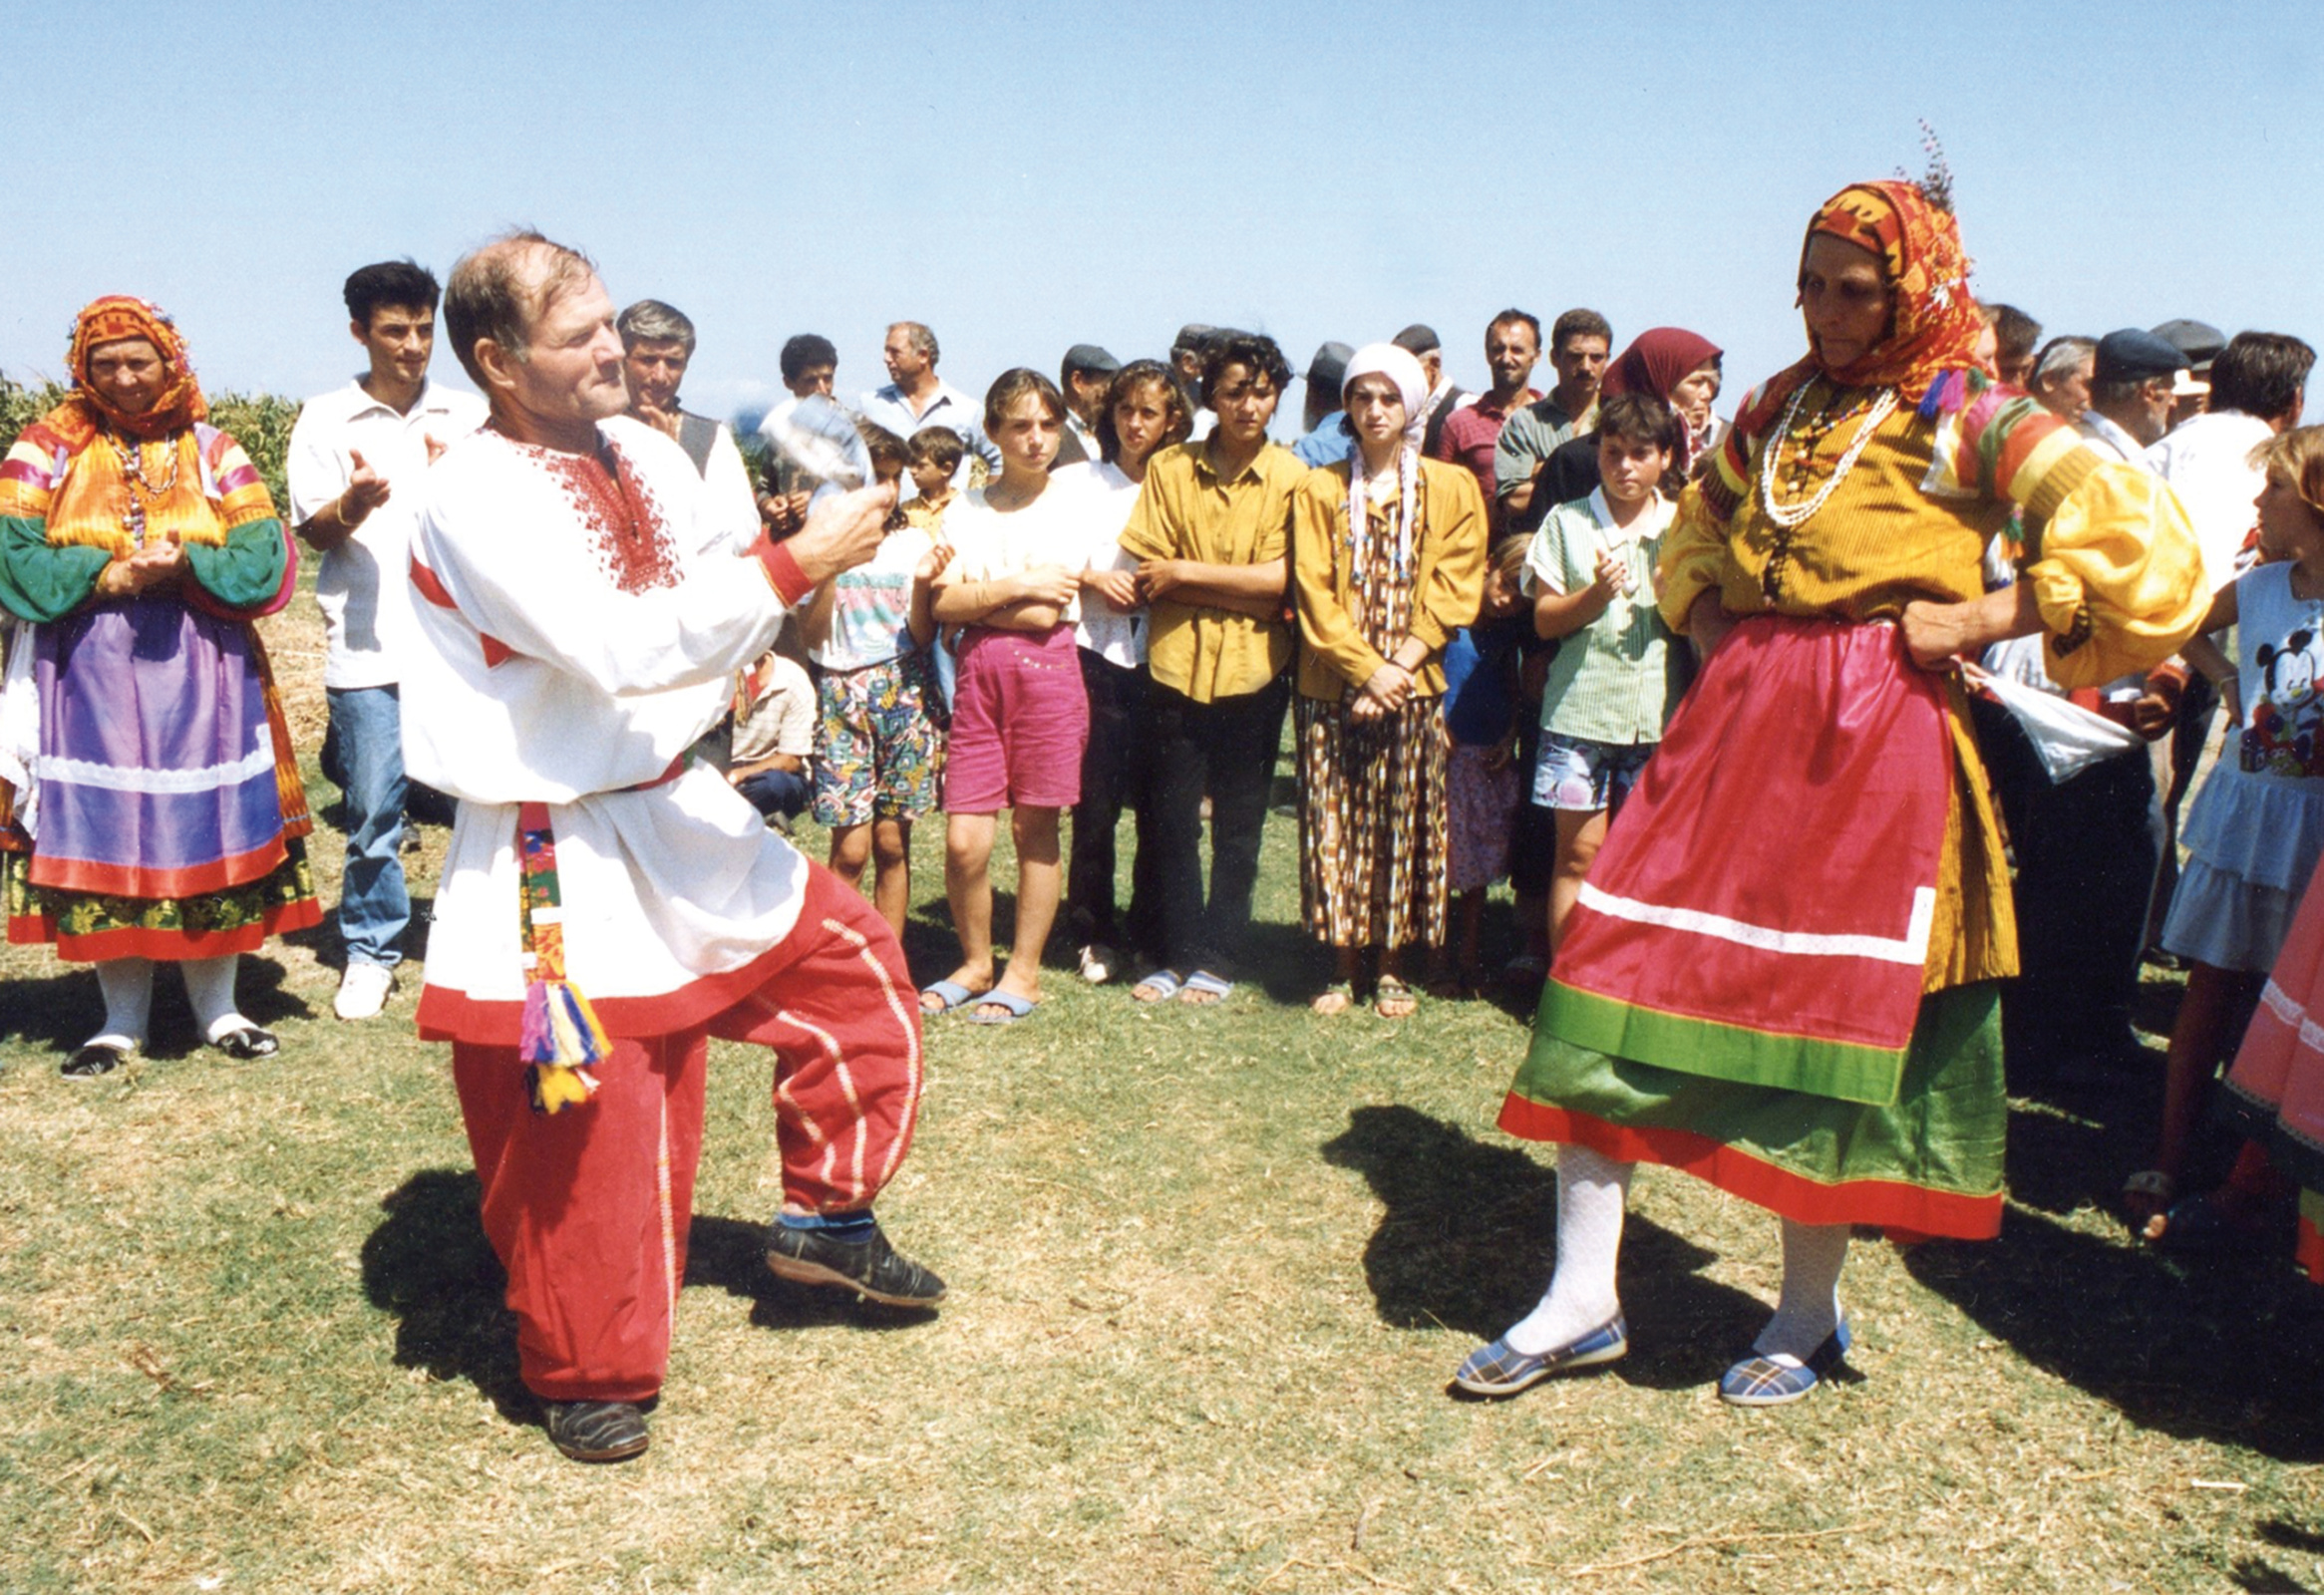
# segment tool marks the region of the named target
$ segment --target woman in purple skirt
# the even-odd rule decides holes
[[[155,961],[178,963],[204,1040],[237,1060],[271,1056],[277,1040],[237,1012],[233,986],[238,957],[273,935],[320,921],[302,841],[311,821],[263,649],[249,621],[287,601],[295,567],[267,487],[234,440],[211,426],[181,338],[161,310],[131,297],[96,300],[78,316],[67,360],[76,386],[65,402],[25,430],[0,466],[0,606],[7,624],[7,670],[0,692],[0,798],[6,798],[5,889],[10,942],[55,942],[62,958],[95,963],[108,1010],[103,1027],[61,1066],[68,1079],[107,1075],[147,1041]]]

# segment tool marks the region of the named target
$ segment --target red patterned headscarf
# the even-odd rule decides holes
[[[1895,301],[1891,334],[1862,358],[1826,374],[1852,386],[1893,386],[1906,403],[1917,403],[1943,372],[1976,364],[1976,347],[1984,324],[1968,287],[1969,261],[1962,248],[1955,216],[1931,204],[1916,184],[1899,180],[1849,185],[1824,204],[1810,224],[1808,240],[1825,233],[1875,253]]]
[[[1668,403],[1677,384],[1704,364],[1721,359],[1723,350],[1700,335],[1675,327],[1655,327],[1640,334],[1606,369],[1600,391],[1608,397],[1629,393],[1647,394]]]
[[[176,433],[207,417],[209,410],[198,386],[184,341],[166,312],[146,301],[122,294],[93,300],[76,317],[66,360],[75,384],[72,394],[43,421],[76,451],[95,433],[99,417],[118,431],[145,440]],[[151,343],[164,360],[167,386],[152,408],[136,415],[122,412],[89,384],[89,355],[101,344],[139,337]]]

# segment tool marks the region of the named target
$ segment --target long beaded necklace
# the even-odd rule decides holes
[[[1813,516],[1826,501],[1853,468],[1876,430],[1896,408],[1898,398],[1895,388],[1881,388],[1849,445],[1823,485],[1810,498],[1794,504],[1780,504],[1775,494],[1780,459],[1811,383],[1803,383],[1790,398],[1773,442],[1763,458],[1760,480],[1761,503],[1770,520],[1783,529],[1795,529]],[[1813,457],[1813,443],[1808,452]]]
[[[131,486],[130,502],[125,518],[125,527],[134,546],[143,547],[147,519],[147,502],[160,502],[175,487],[179,469],[179,453],[172,440],[165,442],[170,463],[167,478],[157,485],[148,480],[145,465],[142,442],[126,442],[108,429],[106,436],[120,464],[125,478]]]

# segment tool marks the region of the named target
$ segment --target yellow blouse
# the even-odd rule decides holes
[[[1876,396],[1817,378],[1801,394],[1789,427],[1750,442],[1741,472],[1728,452],[1683,497],[1659,564],[1661,614],[1682,634],[1696,597],[1714,589],[1729,613],[1892,619],[1914,598],[1956,603],[1981,596],[1986,542],[2017,510],[2027,550],[2019,578],[2033,586],[2045,631],[2045,663],[2061,687],[2095,686],[2166,660],[2192,635],[2208,605],[2197,544],[2181,504],[2159,478],[2091,450],[2069,426],[2014,392],[1975,381],[1958,409],[1928,418],[1903,405],[1880,421],[1826,501],[1797,526],[1783,526],[1762,502],[1767,451],[1780,447],[1774,488],[1780,508],[1812,501],[1855,443]],[[1947,683],[1958,778],[1949,814],[1936,924],[1924,977],[1926,990],[2016,973],[2017,944],[2003,839],[1956,675]]]
[[[1351,465],[1346,462],[1310,472],[1293,496],[1291,586],[1303,642],[1296,684],[1302,697],[1337,700],[1350,687],[1361,687],[1386,660],[1366,640],[1354,619],[1353,547],[1347,516]],[[1409,633],[1431,652],[1414,676],[1417,693],[1437,697],[1446,689],[1440,657],[1456,630],[1474,621],[1481,605],[1489,537],[1483,496],[1473,474],[1459,466],[1423,458],[1416,497],[1412,607]]]

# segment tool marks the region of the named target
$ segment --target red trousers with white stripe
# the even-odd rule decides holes
[[[787,1209],[833,1213],[867,1206],[908,1150],[922,1079],[918,1010],[899,947],[871,905],[821,866],[811,864],[806,903],[785,950],[797,952],[735,1006],[690,1031],[646,1039],[617,1038],[591,1101],[548,1116],[531,1112],[515,1049],[454,1043],[454,1075],[482,1187],[484,1227],[508,1276],[506,1302],[518,1319],[520,1367],[525,1387],[544,1399],[643,1401],[659,1390],[665,1373],[701,1143],[707,1035],[766,1046],[776,1053],[775,1102]]]

